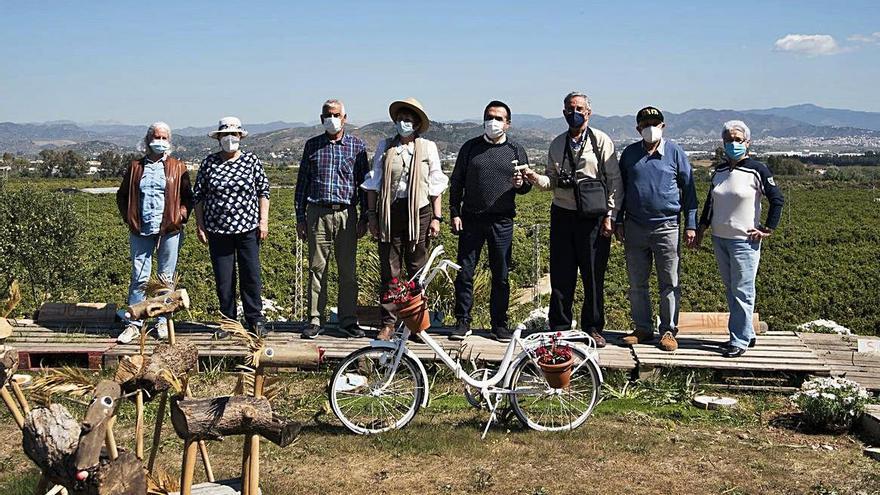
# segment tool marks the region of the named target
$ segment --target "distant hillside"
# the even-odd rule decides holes
[[[800,139],[819,138],[863,138],[880,140],[880,113],[827,109],[811,105],[800,105],[792,107],[744,111],[704,109],[695,109],[680,113],[666,112],[667,137],[696,143],[717,140],[722,123],[732,119],[741,119],[748,123],[755,139],[776,138]],[[146,127],[109,122],[78,124],[66,120],[39,124],[0,123],[0,151],[34,155],[42,149],[62,147],[89,153],[103,149],[132,150],[142,137]],[[245,144],[247,148],[262,154],[275,153],[276,159],[288,162],[298,160],[305,140],[324,131],[321,126],[295,122],[274,121],[269,123],[244,125],[251,133]],[[545,149],[551,140],[567,128],[563,117],[546,118],[538,115],[514,114],[510,134],[528,149]],[[454,152],[468,139],[481,134],[481,123],[472,120],[453,122],[432,122],[426,137],[436,141],[441,152]],[[205,136],[214,126],[174,129],[176,153],[187,160],[198,160],[206,152],[217,148],[216,143]],[[635,130],[635,120],[633,115],[613,116],[593,115],[590,125],[607,133],[619,146],[640,139]],[[349,131],[363,138],[372,151],[382,138],[393,134],[392,122],[385,121],[356,126],[349,124]]]
[[[745,113],[768,115],[775,115],[787,117],[817,126],[829,126],[859,128],[880,131],[880,112],[870,112],[825,108],[810,104],[802,104],[793,106],[754,110],[749,110]]]

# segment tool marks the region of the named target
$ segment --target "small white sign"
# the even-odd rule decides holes
[[[880,339],[858,339],[858,353],[880,353]]]

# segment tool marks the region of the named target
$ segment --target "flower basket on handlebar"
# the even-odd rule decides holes
[[[415,280],[407,282],[394,278],[389,282],[387,291],[381,296],[381,304],[385,309],[401,318],[406,326],[414,333],[418,333],[430,327],[430,316],[427,305],[427,300],[420,285]]]
[[[551,336],[549,343],[537,348],[535,351],[537,358],[537,362],[547,382],[552,388],[559,389],[569,388],[570,380],[574,361],[571,349],[568,345],[559,341],[561,334],[558,332]]]

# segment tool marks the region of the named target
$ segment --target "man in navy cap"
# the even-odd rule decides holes
[[[656,266],[660,297],[659,347],[669,352],[677,349],[676,334],[681,295],[679,279],[680,222],[684,216],[686,244],[693,247],[696,236],[696,223],[697,201],[692,169],[685,152],[680,146],[663,138],[663,132],[666,126],[662,112],[657,108],[648,106],[640,110],[636,115],[637,129],[643,139],[626,147],[619,160],[619,167],[625,190],[623,204],[617,219],[615,233],[624,246],[630,289],[631,315],[635,325],[634,331],[622,339],[628,345],[647,342],[654,340],[649,281],[652,265]]]

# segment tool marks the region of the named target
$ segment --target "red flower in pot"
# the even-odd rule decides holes
[[[537,358],[537,362],[548,384],[553,388],[558,389],[566,388],[569,386],[574,360],[571,348],[567,343],[559,341],[562,333],[558,332],[551,336],[549,343],[537,348],[535,352]]]
[[[422,287],[414,280],[406,282],[393,277],[389,282],[386,290],[380,298],[380,302],[385,309],[398,316],[413,333],[418,333],[430,327],[430,320],[426,297]]]

